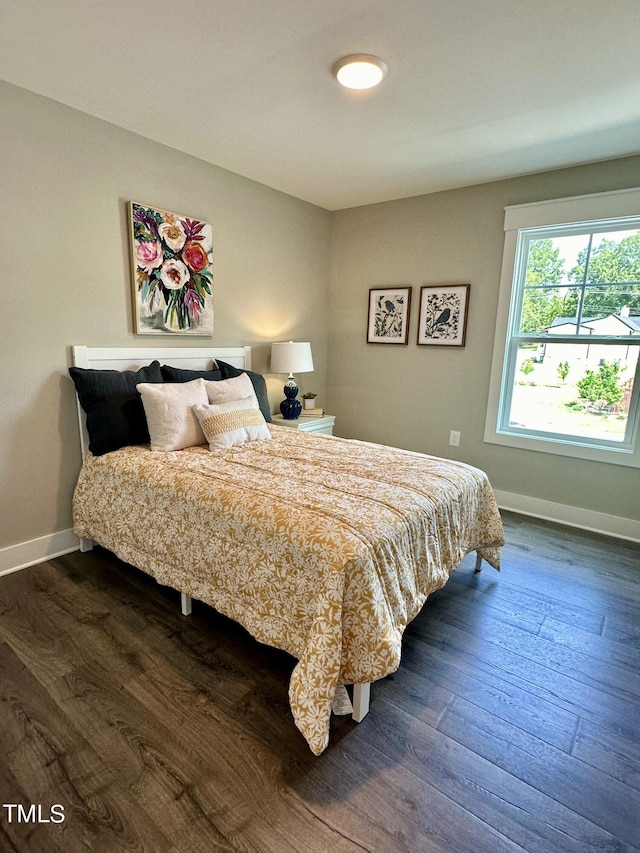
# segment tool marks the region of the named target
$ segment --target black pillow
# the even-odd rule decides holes
[[[99,456],[124,446],[150,443],[150,439],[141,396],[135,388],[139,382],[162,383],[163,379],[159,361],[155,361],[137,371],[98,370],[75,367],[68,368],[74,382],[80,403],[87,416],[87,428],[89,436],[89,448],[92,454]]]
[[[236,368],[216,358],[215,362],[222,375],[222,379],[234,378],[244,373],[248,375],[253,385],[258,401],[260,410],[268,423],[272,422],[272,414],[267,392],[266,383],[263,376],[248,370],[244,370]]]
[[[212,381],[218,381],[223,379],[222,373],[219,369],[205,370],[194,370],[178,368],[167,365],[162,365],[161,368],[162,375],[165,382],[181,383],[201,378]]]

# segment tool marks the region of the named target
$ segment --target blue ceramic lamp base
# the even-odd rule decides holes
[[[292,377],[284,386],[284,391],[286,399],[281,402],[280,407],[280,411],[284,419],[291,420],[297,419],[301,415],[302,405],[296,398],[299,389]]]

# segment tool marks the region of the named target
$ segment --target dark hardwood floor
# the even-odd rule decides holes
[[[91,851],[258,851],[289,852],[406,851],[534,851],[538,853],[640,850],[640,546],[505,514],[507,538],[500,575],[486,565],[480,575],[473,574],[474,556],[469,555],[444,589],[433,595],[406,633],[401,669],[372,687],[371,712],[359,726],[347,718],[333,718],[330,748],[316,759],[292,724],[286,690],[294,660],[284,653],[256,644],[240,627],[196,601],[192,617],[180,616],[178,595],[100,549],[70,555],[0,578],[0,819],[0,850],[27,853]],[[64,823],[18,822],[17,806],[41,805],[41,819],[51,818],[53,803],[64,806]]]

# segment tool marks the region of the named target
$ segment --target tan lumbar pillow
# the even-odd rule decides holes
[[[200,423],[203,432],[211,450],[220,450],[239,445],[256,440],[271,438],[271,434],[264,418],[255,399],[248,398],[219,404],[197,404],[193,406],[193,410]]]

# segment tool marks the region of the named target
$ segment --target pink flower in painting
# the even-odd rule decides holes
[[[178,252],[183,246],[186,239],[186,235],[183,227],[179,219],[172,222],[163,222],[159,225],[158,230],[160,236],[169,248],[174,252]]]
[[[207,253],[199,241],[191,240],[186,243],[182,252],[182,256],[187,265],[195,272],[199,272],[207,266],[208,260]]]
[[[142,269],[150,276],[154,269],[161,265],[163,258],[163,251],[159,241],[136,241],[136,252],[137,266]]]
[[[160,279],[166,288],[170,290],[176,290],[181,288],[190,280],[190,272],[182,261],[174,259],[170,259],[163,262],[159,275]]]

